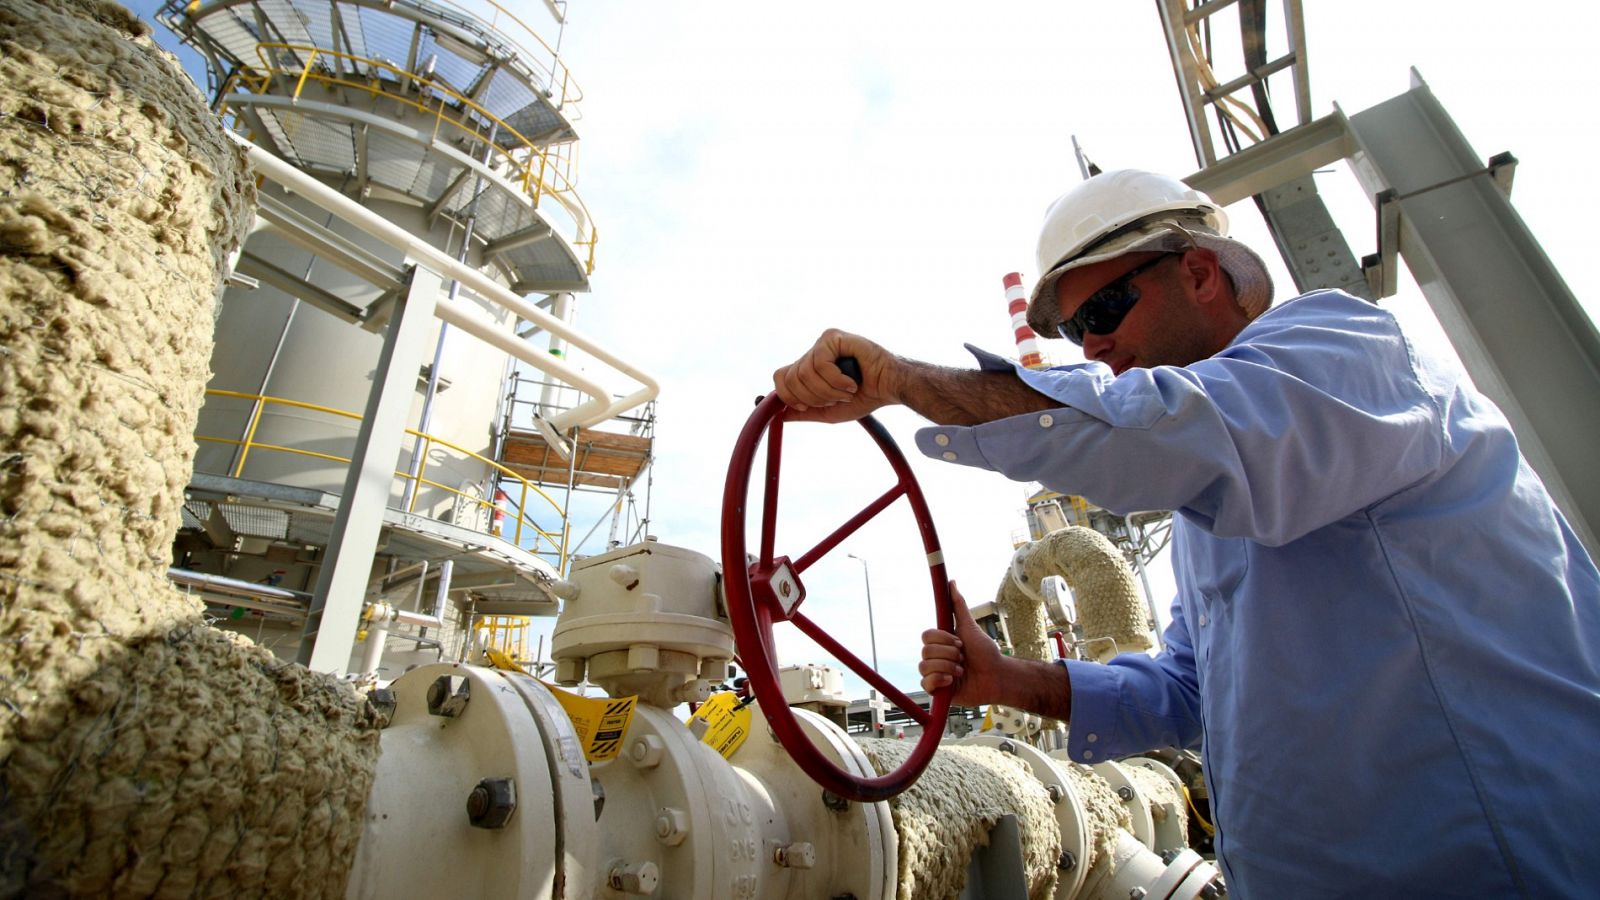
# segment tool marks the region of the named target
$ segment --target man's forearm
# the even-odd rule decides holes
[[[1069,721],[1071,712],[1071,683],[1066,667],[1054,663],[1003,656],[1003,676],[999,682],[1002,687],[997,702],[1003,705],[1024,710],[1063,721]]]
[[[969,426],[1035,411],[1059,407],[1059,403],[1029,387],[1012,373],[949,368],[900,357],[896,362],[896,393],[898,401],[936,424]]]

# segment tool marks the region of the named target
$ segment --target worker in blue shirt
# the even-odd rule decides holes
[[[957,633],[925,632],[921,672],[926,690],[953,686],[957,704],[1001,703],[1069,721],[1069,757],[1090,764],[1163,746],[1200,747],[1218,833],[1215,846],[1233,897],[1593,897],[1600,840],[1585,819],[1600,803],[1600,574],[1518,450],[1504,416],[1450,363],[1415,347],[1385,310],[1337,291],[1316,291],[1271,307],[1272,284],[1258,255],[1227,236],[1225,215],[1207,197],[1166,176],[1128,170],[1098,174],[1059,199],[1046,216],[1028,319],[1036,331],[1080,343],[1089,363],[1035,372],[977,350],[978,370],[949,369],[899,357],[860,337],[830,329],[802,358],[775,373],[776,389],[798,418],[847,422],[888,404],[904,404],[935,423],[916,438],[924,454],[1085,497],[1114,512],[1171,508],[1177,593],[1162,653],[1057,665],[1003,656],[957,601]],[[862,366],[859,386],[833,364],[848,354]]]

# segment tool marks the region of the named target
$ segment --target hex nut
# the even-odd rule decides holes
[[[607,868],[607,885],[614,890],[629,894],[649,896],[655,893],[660,881],[659,867],[653,862],[649,861],[633,864],[629,864],[621,860],[613,860]]]
[[[664,742],[657,735],[644,735],[633,742],[629,747],[628,758],[638,769],[647,769],[656,767],[661,761],[665,752]]]
[[[1058,868],[1068,872],[1077,866],[1077,860],[1074,854],[1070,851],[1062,851],[1058,861]]]
[[[390,688],[376,688],[368,693],[367,698],[376,711],[382,728],[387,728],[391,723],[397,707],[398,698],[394,690]]]
[[[1062,802],[1066,795],[1064,790],[1061,785],[1056,784],[1052,784],[1047,787],[1048,795],[1052,804],[1058,804]]]
[[[1132,801],[1134,795],[1133,790],[1128,786],[1124,785],[1117,788],[1116,792],[1120,799],[1125,802]]]
[[[428,711],[430,715],[452,718],[459,717],[466,707],[470,697],[470,681],[459,676],[444,675],[435,680],[428,688],[427,697]],[[458,677],[460,682],[458,687],[454,683]]]
[[[825,788],[822,793],[823,802],[826,808],[837,812],[847,810],[850,805],[850,801],[843,797]]]
[[[676,846],[682,843],[686,837],[690,827],[688,817],[685,811],[677,808],[666,807],[659,810],[655,823],[655,831],[657,839],[666,846]]]
[[[774,852],[774,862],[781,867],[801,869],[812,869],[816,863],[816,851],[814,845],[809,842],[795,842],[777,847]]]
[[[469,794],[466,805],[471,826],[488,829],[499,829],[507,825],[516,809],[516,793],[513,780],[509,778],[484,778],[478,783]]]

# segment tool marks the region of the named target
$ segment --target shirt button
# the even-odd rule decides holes
[[[1044,428],[1048,428],[1052,426],[1053,422],[1053,416],[1047,413],[1040,416],[1038,420],[1039,425]]]
[[[948,451],[942,454],[943,459],[950,461],[955,461],[957,458],[957,453],[950,451]]]
[[[1200,614],[1198,618],[1198,623],[1201,627],[1205,627],[1208,621],[1207,618],[1204,614]]]
[[[942,447],[949,445],[950,439],[948,435],[941,433],[935,435],[934,440],[937,445]]]
[[[1097,742],[1098,738],[1097,734],[1090,733],[1086,737],[1086,741],[1090,743]]]
[[[1082,752],[1082,758],[1086,760],[1091,759],[1095,756],[1092,750],[1086,750]]]

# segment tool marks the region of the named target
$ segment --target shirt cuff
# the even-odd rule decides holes
[[[1115,714],[1120,693],[1119,673],[1109,666],[1078,661],[1057,660],[1068,672],[1071,694],[1071,719],[1069,724],[1067,751],[1071,761],[1093,766],[1112,758],[1108,748],[1115,744],[1116,732]]]
[[[965,349],[974,356],[981,371],[1010,371],[1033,390],[1067,405],[1073,405],[1071,401],[1074,388],[1081,391],[1085,387],[1084,378],[1088,377],[1098,390],[1115,378],[1105,364],[1093,361],[1041,369],[1030,369],[1019,363],[970,344],[964,344]]]
[[[1004,451],[1012,437],[1021,437],[1023,446],[1031,445],[1037,428],[1047,429],[1058,423],[1064,424],[1072,419],[1093,418],[1080,410],[1073,410],[1069,413],[1024,414],[976,426],[933,426],[917,430],[915,441],[919,451],[929,458],[995,471],[1004,471],[1001,465],[984,455],[979,437],[1000,442],[993,445]],[[1013,361],[966,343],[965,348],[974,356],[981,371],[1010,371],[1033,389],[1048,397],[1059,400],[1068,392],[1066,388],[1075,373],[1086,370],[1092,375],[1110,377],[1109,369],[1098,363],[1060,367],[1048,370],[1030,370]]]

